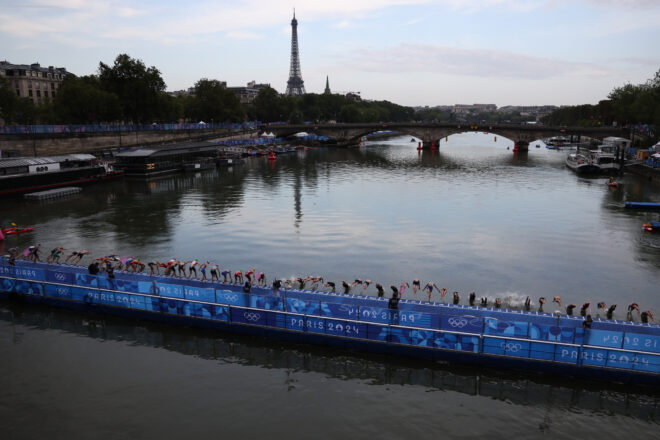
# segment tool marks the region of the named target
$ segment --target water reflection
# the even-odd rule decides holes
[[[386,356],[348,355],[344,351],[201,330],[175,327],[142,321],[139,325],[128,319],[73,312],[4,301],[0,305],[0,320],[11,324],[13,331],[12,344],[21,344],[22,328],[62,331],[99,340],[120,341],[125,344],[145,346],[227,363],[283,370],[289,387],[295,387],[295,381],[290,378],[294,372],[312,372],[343,381],[359,380],[374,386],[407,385],[423,387],[431,391],[452,391],[467,395],[491,398],[517,406],[536,406],[547,411],[560,411],[615,414],[652,423],[660,422],[660,394],[648,389],[635,388],[539,375],[524,375],[479,367],[470,367],[403,359]]]

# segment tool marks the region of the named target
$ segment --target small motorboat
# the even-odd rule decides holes
[[[649,232],[660,232],[660,221],[658,222],[650,222],[647,224],[643,224],[643,230]]]

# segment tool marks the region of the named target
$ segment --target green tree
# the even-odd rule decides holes
[[[16,93],[12,89],[10,84],[4,77],[0,77],[0,117],[7,123],[13,123],[17,115],[19,104],[19,99]]]
[[[121,54],[116,57],[113,67],[100,62],[98,71],[101,88],[106,91],[117,95],[122,109],[123,116],[137,123],[150,121],[158,115],[159,93],[165,91],[165,84],[158,69],[154,66],[147,68],[143,62],[132,58],[125,54]]]
[[[64,79],[53,104],[55,113],[62,123],[88,123],[117,121],[121,119],[121,108],[119,99],[116,94],[102,90],[98,77],[92,75],[80,77],[69,76]]]
[[[245,119],[245,112],[240,103],[238,96],[232,91],[223,86],[218,80],[200,79],[195,85],[195,94],[191,104],[191,114],[196,120],[213,121],[228,121],[239,122]]]

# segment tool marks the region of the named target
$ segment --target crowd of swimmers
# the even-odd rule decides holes
[[[171,259],[166,262],[154,261],[144,262],[134,257],[123,257],[113,254],[94,258],[88,266],[89,273],[95,275],[102,272],[114,279],[114,271],[118,270],[132,273],[145,272],[149,267],[149,275],[163,275],[173,277],[242,285],[245,292],[250,292],[251,286],[267,287],[267,279],[265,273],[253,269],[233,271],[208,261]],[[449,291],[445,287],[440,288],[432,281],[427,282],[423,288],[420,279],[416,278],[410,284],[405,280],[398,286],[390,285],[391,295],[388,304],[389,309],[397,309],[399,301],[408,288],[412,291],[415,298],[419,292],[425,294],[430,303],[434,291],[439,292],[441,303]],[[323,290],[337,292],[337,284],[331,281],[327,281],[321,276],[308,276],[284,280],[273,280],[273,288]],[[342,293],[347,295],[352,293],[365,294],[367,289],[373,284],[379,297],[385,297],[385,288],[381,284],[368,279],[356,279],[350,283],[342,279],[340,284]],[[40,262],[40,244],[30,246],[21,252],[14,248],[9,249],[9,263],[13,265],[15,260],[21,258],[34,262]],[[654,320],[654,314],[649,310],[642,311],[637,303],[630,303],[627,308],[627,319],[632,320],[635,313],[644,324]],[[485,296],[478,299],[475,292],[471,292],[468,297],[468,305],[475,306],[502,308],[503,304],[501,298],[497,298],[492,302]],[[63,264],[79,264],[85,256],[91,254],[87,249],[71,251],[65,258]],[[608,307],[604,302],[597,302],[597,315],[603,314],[607,319],[612,319],[618,304],[613,304]],[[574,315],[578,304],[568,304],[563,306],[561,296],[554,296],[552,303],[558,305],[560,314],[563,310],[568,315]],[[50,255],[46,259],[47,263],[60,263],[66,249],[62,247],[56,247],[50,251]],[[592,318],[592,306],[589,301],[579,306],[579,315],[586,317],[585,325],[590,326]],[[460,293],[454,290],[451,302],[456,305],[460,304]],[[546,297],[539,297],[537,312],[542,312],[546,301]],[[527,311],[532,311],[531,297],[527,296],[523,308]]]

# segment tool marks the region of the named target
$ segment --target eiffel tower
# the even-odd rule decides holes
[[[301,96],[305,94],[304,82],[301,75],[298,47],[297,26],[298,23],[295,17],[295,9],[291,24],[292,28],[291,51],[290,71],[285,94],[287,96]]]

